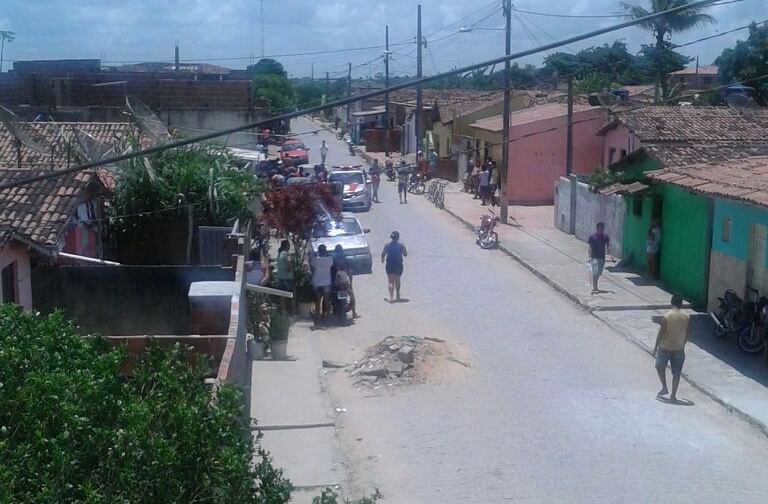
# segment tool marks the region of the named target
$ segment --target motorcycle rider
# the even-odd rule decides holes
[[[385,162],[385,173],[389,181],[394,181],[396,178],[396,173],[394,169],[394,165],[391,159],[388,156]]]
[[[334,283],[337,284],[345,280],[347,281],[348,286],[349,302],[352,309],[352,317],[357,319],[355,296],[353,291],[352,282],[353,277],[350,263],[349,262],[345,255],[341,244],[337,244],[334,249],[334,254],[332,270],[331,270]],[[338,275],[346,275],[346,279],[342,278]]]

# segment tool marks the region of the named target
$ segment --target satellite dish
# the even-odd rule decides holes
[[[619,95],[609,92],[597,92],[597,98],[601,106],[606,109],[611,110],[614,106],[618,104],[619,100]]]
[[[85,156],[88,162],[96,162],[116,154],[115,146],[109,146],[88,133],[78,128],[73,126],[72,131],[80,149]]]
[[[126,98],[126,105],[130,114],[141,131],[145,135],[153,141],[155,145],[162,145],[171,141],[171,136],[167,128],[160,118],[146,105],[138,99],[133,97]]]
[[[31,123],[25,121],[9,110],[4,107],[0,106],[0,121],[15,139],[17,154],[17,165],[21,169],[22,159],[22,154],[21,149],[22,145],[28,149],[47,157],[53,157],[54,147],[38,134],[34,138],[33,134],[37,133]]]
[[[731,93],[726,98],[726,102],[729,107],[740,115],[743,115],[757,106],[753,98],[741,93]]]

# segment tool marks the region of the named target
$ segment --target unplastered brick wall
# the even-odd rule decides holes
[[[250,81],[194,81],[160,80],[158,84],[157,105],[162,108],[203,108],[226,109],[250,109],[251,105],[250,92]]]

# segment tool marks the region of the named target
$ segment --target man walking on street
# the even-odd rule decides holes
[[[328,147],[325,140],[322,140],[322,143],[320,148],[321,160],[321,164],[324,165],[326,164],[326,159],[328,151]]]
[[[409,179],[411,172],[410,168],[401,160],[401,164],[397,171],[398,177],[398,193],[400,200],[400,204],[407,203],[407,187]]]
[[[590,235],[588,239],[589,251],[589,256],[592,284],[592,290],[591,294],[599,294],[598,283],[598,279],[602,274],[605,262],[606,252],[611,253],[610,248],[609,237],[604,232],[604,223],[600,222],[596,226],[596,232]]]
[[[403,257],[408,255],[404,244],[399,242],[399,231],[393,231],[390,236],[391,241],[385,245],[381,255],[382,264],[386,262],[386,271],[388,278],[389,301],[393,302],[393,294],[396,294],[396,299],[400,300],[401,277],[403,270]]]
[[[369,171],[370,176],[372,185],[372,202],[379,203],[378,191],[380,184],[380,178],[382,171],[379,165],[378,159],[374,158],[372,167]]]
[[[661,325],[655,343],[653,354],[656,358],[655,365],[662,387],[656,396],[660,397],[665,396],[668,392],[666,377],[667,362],[670,364],[672,376],[672,387],[669,401],[674,403],[678,400],[676,396],[685,357],[684,348],[688,340],[690,329],[690,316],[682,311],[682,298],[676,295],[671,298],[672,308],[664,316],[661,321]]]

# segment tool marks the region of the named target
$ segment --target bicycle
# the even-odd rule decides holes
[[[446,182],[441,182],[438,187],[436,196],[435,197],[435,206],[440,209],[444,209],[444,189],[447,184]]]
[[[427,193],[427,200],[430,202],[434,202],[436,191],[437,193],[437,187],[439,183],[438,180],[434,179],[436,180],[432,180],[429,186]]]

